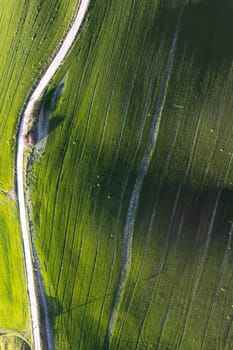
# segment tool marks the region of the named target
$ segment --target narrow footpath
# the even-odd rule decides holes
[[[39,312],[39,304],[38,299],[43,300],[45,295],[42,279],[37,279],[34,269],[33,262],[35,258],[34,253],[34,247],[29,227],[27,207],[25,199],[26,177],[25,168],[26,170],[26,160],[24,156],[24,152],[25,148],[24,143],[24,138],[27,128],[27,124],[34,108],[35,103],[39,101],[43,93],[56,72],[62,63],[65,57],[69,51],[76,37],[87,11],[90,1],[91,0],[81,0],[75,19],[59,50],[41,79],[38,83],[30,97],[23,113],[17,137],[17,152],[16,169],[17,195],[22,233],[23,244],[28,293],[31,319],[32,324],[33,344],[33,350],[43,350],[41,335],[41,328]],[[48,312],[44,309],[45,321],[44,320],[47,339],[47,344],[46,349],[50,350],[54,349],[53,336],[48,317]],[[42,302],[41,307],[45,307],[46,303]],[[35,280],[39,286],[39,290],[37,290]]]

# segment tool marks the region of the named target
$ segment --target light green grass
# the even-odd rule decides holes
[[[1,258],[0,271],[0,330],[14,330],[20,332],[26,332],[26,336],[30,339],[30,326],[28,306],[28,300],[26,294],[25,278],[23,258],[22,242],[20,236],[20,229],[18,223],[18,215],[15,203],[4,194],[0,193],[0,254]]]
[[[0,32],[1,36],[0,49],[0,89],[1,93],[0,100],[0,191],[7,192],[14,189],[16,140],[16,136],[22,111],[29,94],[48,63],[56,47],[65,34],[73,16],[78,2],[74,0],[64,0],[60,1],[54,0],[42,1],[38,0],[28,1],[21,0],[17,1],[9,0],[2,0],[0,11]],[[26,332],[26,337],[31,341],[29,314],[23,258],[23,249],[19,224],[19,219],[16,204],[1,192],[0,197],[0,265],[1,274],[0,281],[0,331],[11,330],[22,332]],[[19,343],[12,341],[13,346],[3,340],[0,346],[10,347],[20,348]]]
[[[2,39],[0,45],[1,54],[0,59],[0,88],[2,92],[0,99],[0,116],[1,120],[0,129],[0,148],[4,149],[4,153],[0,158],[0,189],[9,189],[12,185],[13,179],[13,175],[15,140],[16,132],[20,118],[20,114],[32,88],[45,68],[54,51],[67,29],[74,14],[75,6],[78,2],[75,0],[70,1],[66,0],[60,1],[50,0],[43,2],[36,0],[28,2],[21,0],[16,3],[12,0],[8,1],[3,0],[1,4],[0,16],[1,34]]]
[[[51,116],[51,121],[56,118],[65,118],[60,125],[49,133],[45,156],[34,165],[35,178],[33,183],[34,223],[39,253],[48,296],[51,302],[51,313],[55,333],[56,349],[102,349],[118,280],[122,255],[124,226],[132,189],[146,145],[159,96],[179,10],[180,1],[165,2],[161,1],[107,1],[95,0],[92,5],[84,30],[50,88],[55,87],[68,70],[64,93]],[[232,211],[232,136],[231,112],[233,100],[231,90],[232,80],[230,38],[228,30],[232,9],[226,0],[220,7],[217,1],[190,1],[184,13],[164,107],[157,145],[143,188],[134,233],[132,249],[132,266],[111,342],[111,349],[179,349],[213,349],[230,348],[232,336],[232,276],[230,268],[232,259],[227,247]],[[217,197],[216,216],[211,229],[211,222]],[[222,264],[226,251],[228,255],[222,272]]]
[[[23,350],[29,350],[30,348],[29,343],[19,334],[12,332],[7,333],[7,332],[0,335],[0,349],[3,350],[7,349],[10,350],[14,350],[18,349]]]

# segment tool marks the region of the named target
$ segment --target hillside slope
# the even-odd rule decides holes
[[[232,6],[229,1],[189,1],[184,5],[184,1],[114,1],[94,0],[89,12],[88,21],[74,48],[52,84],[45,104],[48,108],[53,90],[65,76],[64,91],[50,117],[50,126],[45,153],[30,170],[35,175],[31,185],[33,200],[33,220],[37,238],[37,245],[51,308],[57,349],[177,349],[231,349],[233,333],[232,255],[231,251],[233,198],[232,193],[232,120],[231,113],[233,105],[232,86]],[[132,217],[128,211],[135,183],[143,172],[142,185],[139,190],[139,204]],[[158,123],[154,149],[148,142],[153,123]],[[127,240],[125,227],[127,218],[132,222],[132,241]],[[153,151],[145,171],[141,167],[146,150]],[[129,255],[127,273],[121,274],[125,254]]]

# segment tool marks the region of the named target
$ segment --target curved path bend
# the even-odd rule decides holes
[[[42,350],[42,344],[40,330],[41,329],[39,313],[39,305],[37,297],[38,292],[37,292],[35,280],[36,280],[35,273],[33,267],[34,256],[33,251],[34,248],[32,243],[28,221],[28,213],[26,208],[25,193],[25,180],[26,176],[25,171],[24,142],[24,135],[27,130],[27,124],[33,111],[35,103],[40,99],[47,86],[62,63],[65,57],[69,51],[76,37],[84,18],[91,0],[81,0],[75,19],[59,50],[46,71],[42,77],[31,95],[25,108],[22,117],[17,138],[16,178],[17,184],[17,195],[19,208],[20,220],[22,231],[23,244],[25,264],[29,302],[32,326],[33,342],[34,343],[33,348],[36,350]],[[52,333],[49,326],[48,314],[45,309],[46,320],[45,318],[45,326],[48,342],[47,346],[48,350],[54,349]],[[43,289],[44,297],[45,295],[42,280],[38,280],[40,293]]]

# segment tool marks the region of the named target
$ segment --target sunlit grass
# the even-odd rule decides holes
[[[30,337],[30,326],[29,319],[28,300],[26,295],[25,277],[22,245],[22,241],[20,237],[20,228],[18,224],[18,217],[17,208],[14,202],[5,195],[0,193],[0,254],[1,258],[0,271],[0,329],[4,330],[27,331],[27,337]]]

